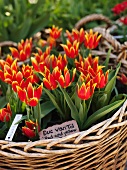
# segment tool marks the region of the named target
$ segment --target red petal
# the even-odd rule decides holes
[[[31,49],[31,47],[29,43],[28,43],[26,47],[25,45],[25,53],[27,56],[27,58],[30,57]]]
[[[43,82],[45,87],[50,90],[52,90],[52,88],[50,82],[45,78],[43,78]]]
[[[19,97],[22,102],[26,102],[26,91],[21,89],[18,85],[17,87],[17,92]]]
[[[17,92],[17,86],[19,86],[19,83],[17,81],[13,81],[12,83],[12,87],[15,92]]]
[[[21,61],[25,61],[27,59],[27,55],[25,54],[23,50],[22,51],[21,49],[19,58]]]
[[[40,98],[42,94],[42,89],[43,85],[42,84],[36,89],[35,89],[34,93],[34,97],[36,97],[37,99],[41,99]]]
[[[59,78],[59,83],[63,89],[64,87],[65,89],[65,81],[63,76],[62,74]]]
[[[65,75],[65,86],[68,87],[70,83],[70,74],[68,70]]]
[[[19,58],[19,53],[17,49],[15,48],[10,47],[9,49],[11,50],[11,53],[14,58]]]
[[[101,75],[100,83],[99,84],[99,88],[104,88],[105,84],[106,86],[105,80],[105,76],[103,75],[105,74]]]
[[[33,107],[37,105],[38,103],[38,99],[34,97],[35,98],[31,98],[28,103],[28,105]]]
[[[13,59],[11,55],[7,55],[6,61],[10,66],[13,62]]]
[[[29,120],[30,121],[25,121],[26,126],[30,129],[33,130],[34,130],[34,128],[36,125],[33,121]]]
[[[17,82],[20,84],[23,79],[23,76],[21,72],[19,71],[16,75]]]
[[[29,99],[34,97],[34,89],[31,83],[29,83],[27,88],[27,92],[28,96]]]
[[[57,87],[57,83],[56,80],[52,74],[50,74],[49,77],[49,81],[53,89],[55,89]]]
[[[33,66],[35,70],[35,71],[39,71],[38,63],[37,62],[35,58],[33,57],[31,57],[31,61]]]
[[[32,138],[36,136],[34,131],[26,127],[22,127],[22,131],[27,137]]]

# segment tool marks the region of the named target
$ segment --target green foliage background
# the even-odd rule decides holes
[[[87,15],[95,13],[102,14],[110,18],[110,19],[114,19],[115,17],[112,12],[111,9],[115,4],[122,2],[122,0],[111,0],[113,1],[105,0],[52,0],[35,0],[38,2],[34,4],[30,4],[28,0],[0,0],[0,41],[11,40],[17,42],[18,42],[22,39],[28,38],[28,37],[32,36],[39,31],[41,31],[44,27],[48,27],[54,25],[61,27],[65,30],[67,29],[71,30],[74,27],[75,23],[83,17]],[[97,25],[99,23],[95,22],[93,22],[88,24],[88,26],[93,27]]]

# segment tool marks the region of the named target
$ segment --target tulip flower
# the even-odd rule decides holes
[[[34,78],[33,79],[33,75],[31,75],[26,79],[23,78],[23,76],[22,72],[19,71],[15,76],[15,80],[12,81],[11,86],[12,84],[12,88],[16,93],[17,91],[17,86],[21,87],[23,89],[27,87],[29,83],[32,83]]]
[[[5,122],[9,122],[11,118],[12,114],[11,107],[10,109],[10,105],[8,102],[7,107],[8,108],[4,108],[0,109],[0,121]]]
[[[16,86],[18,95],[21,101],[26,103],[28,105],[33,107],[37,105],[40,98],[42,94],[42,89],[43,85],[41,84],[38,88],[34,88],[30,82],[27,87],[28,88],[23,89],[19,86]]]
[[[95,87],[96,87],[96,83],[93,83],[92,78],[86,85],[84,81],[81,85],[80,87],[78,83],[77,86],[77,94],[79,98],[83,100],[87,100],[93,95]]]
[[[49,56],[51,49],[50,47],[47,47],[44,53],[43,51],[42,53],[41,49],[37,48],[38,52],[36,53],[34,53],[34,55],[36,57],[31,57],[31,61],[35,71],[40,72],[44,72],[44,67],[46,64],[45,63],[45,59]]]
[[[62,29],[63,28],[59,28],[54,25],[53,25],[51,29],[49,29],[50,33],[50,37],[55,38],[53,39],[58,39],[60,36]]]
[[[67,40],[67,45],[61,44],[61,45],[63,48],[66,54],[69,58],[74,58],[78,56],[79,45],[79,41],[78,43],[76,39],[73,43],[72,45],[71,42]]]
[[[127,1],[123,1],[123,2],[116,4],[112,9],[112,10],[114,13],[114,14],[118,15],[127,9]]]
[[[0,75],[0,79],[2,79],[2,81],[5,81],[5,77],[4,73],[7,72],[9,72],[9,74],[12,74],[12,70],[15,70],[17,73],[17,69],[18,65],[17,67],[17,61],[15,60],[16,61],[13,60],[11,55],[7,55],[7,56],[6,60],[2,60],[1,58],[0,63],[0,68],[1,66]],[[8,71],[9,70],[11,71]]]
[[[34,75],[34,71],[32,66],[26,65],[23,64],[22,69],[23,78],[27,80],[31,75],[33,78],[31,82],[34,83],[38,83],[39,81],[39,79],[35,73]]]
[[[16,80],[16,74],[18,71],[17,60],[14,60],[11,66],[8,66],[7,63],[4,67],[4,81],[9,84],[13,84],[11,83]]]
[[[70,81],[70,75],[69,71],[67,67],[64,68],[64,74],[62,74],[62,72],[58,67],[58,66],[54,68],[51,74],[49,70],[50,69],[45,68],[45,72],[44,76],[43,81],[44,84],[47,89],[52,90],[56,89],[58,87],[58,83],[60,84],[62,88],[66,88],[71,85],[71,84],[74,80],[76,72],[76,67],[73,71],[72,79]]]
[[[32,122],[34,121],[29,120],[30,121],[25,121],[25,125],[26,126],[22,127],[22,132],[29,138],[34,138],[40,130],[40,128],[36,120],[36,123]]]
[[[106,85],[108,81],[108,79],[109,69],[105,74],[105,75],[101,72],[98,73],[93,79],[94,83],[96,83],[96,87],[99,88],[104,88]]]
[[[67,67],[65,67],[64,71],[64,75],[61,75],[58,80],[59,83],[62,88],[66,88],[71,85],[74,80],[76,72],[76,67],[73,71],[72,79],[70,81],[70,75],[69,71]]]
[[[60,53],[57,58],[55,55],[47,56],[47,58],[45,60],[45,66],[49,69],[53,69],[58,66],[58,67],[60,70],[64,70],[64,69],[67,64],[67,60],[66,55],[65,53],[63,57]]]
[[[85,47],[89,49],[93,49],[97,47],[100,39],[101,37],[101,35],[98,36],[98,32],[93,33],[93,31],[91,28],[89,33],[87,32],[85,32],[85,38],[84,43]]]
[[[85,34],[85,32],[83,28],[81,28],[80,31],[76,30],[77,29],[72,29],[72,33],[71,33],[67,30],[66,29],[67,37],[72,44],[76,39],[80,44],[83,42],[84,42]]]
[[[56,38],[57,40],[60,36],[62,31],[62,28],[59,29],[59,28],[54,25],[53,24],[52,28],[49,29],[49,34],[51,35],[47,38],[47,42],[52,49],[53,45],[55,48],[56,44]]]
[[[11,53],[14,58],[18,58],[18,60],[23,61],[24,61],[28,58],[30,57],[32,48],[32,38],[28,39],[25,40],[27,41],[22,40],[20,41],[22,42],[18,43],[18,49],[14,48],[15,47],[10,47]]]
[[[102,72],[102,69],[104,66],[99,65],[98,59],[99,59],[98,57],[92,58],[92,56],[90,55],[86,58],[82,58],[81,54],[79,57],[79,62],[76,58],[75,63],[77,70],[79,70],[82,74],[83,72],[84,76],[87,76],[89,74],[93,77],[95,77],[96,76],[98,72]]]
[[[117,76],[117,79],[121,81],[123,84],[127,85],[127,76],[126,75],[122,73],[121,76]]]
[[[51,74],[50,70],[46,67],[45,68],[45,69],[43,81],[44,84],[47,89],[52,90],[56,89],[58,86],[57,80],[58,81],[61,74],[61,70],[58,69],[58,67],[54,68]]]

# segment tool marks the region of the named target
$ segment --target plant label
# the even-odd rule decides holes
[[[5,138],[5,140],[10,141],[12,141],[14,135],[18,126],[17,122],[22,118],[22,114],[16,114],[16,115],[13,121],[7,134]]]
[[[59,125],[55,125],[47,128],[48,129],[44,129],[39,133],[40,139],[50,139],[57,138],[61,138],[74,133],[79,132],[79,129],[76,121],[74,120],[66,122],[65,122]]]

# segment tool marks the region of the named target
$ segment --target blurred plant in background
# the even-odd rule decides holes
[[[8,0],[0,0],[0,41],[10,40],[13,41],[18,42],[22,39],[24,39],[28,38],[32,36],[39,31],[46,27],[50,27],[53,25],[57,25],[65,30],[67,29],[70,30],[74,27],[75,23],[83,17],[87,15],[95,13],[100,14],[107,16],[111,19],[115,18],[114,17],[111,10],[114,6],[116,4],[122,1],[118,0],[110,1],[107,0],[103,1],[99,0],[95,2],[94,0],[89,0],[89,2],[87,2],[83,0],[77,1],[79,0],[66,0],[62,1],[58,0]],[[96,26],[101,22],[103,21],[95,21],[91,23],[89,23],[85,26],[85,29],[90,28],[92,28]]]
[[[41,30],[48,25],[50,14],[49,8],[44,8],[45,0],[32,1],[24,0],[0,0],[0,41],[10,40],[16,42],[20,41],[21,39],[25,39],[32,36],[36,33]],[[38,11],[41,10],[41,12]],[[34,2],[36,3],[31,3]]]
[[[63,0],[65,1],[57,0],[46,0],[45,7],[46,8],[51,9],[51,14],[50,19],[49,26],[52,26],[53,24],[63,28],[64,30],[68,29],[70,30],[75,27],[74,26],[76,22],[87,15],[95,13],[100,14],[102,14],[109,17],[111,20],[113,17],[111,9],[116,4],[122,1],[120,0],[115,0],[111,1],[105,0],[106,1],[98,0],[97,1],[91,0],[87,1],[81,0]],[[89,22],[85,28],[92,28],[98,25],[102,21],[96,22],[97,21],[90,23]]]
[[[115,22],[113,23],[117,26],[117,30],[116,28],[113,33],[114,33],[119,36],[121,36],[121,42],[123,42],[127,41],[127,30],[126,32],[127,28],[127,14],[126,16],[127,10],[127,1],[125,1],[127,0],[123,1],[120,3],[115,4],[113,8],[112,7],[112,11],[114,15],[114,22],[117,18],[117,22]]]

